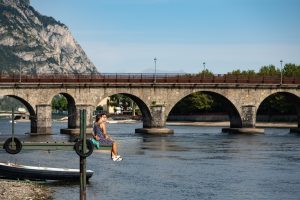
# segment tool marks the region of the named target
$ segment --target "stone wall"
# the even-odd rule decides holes
[[[116,94],[124,94],[130,97],[137,103],[143,114],[143,126],[148,128],[155,127],[163,127],[168,116],[172,108],[184,97],[195,92],[202,92],[212,94],[226,108],[229,114],[230,126],[235,128],[250,127],[255,127],[256,117],[256,112],[262,102],[269,96],[275,93],[282,92],[295,97],[295,103],[300,104],[300,91],[298,87],[294,86],[278,87],[280,86],[266,85],[259,86],[255,85],[240,85],[236,84],[232,85],[224,84],[209,85],[193,84],[163,84],[155,86],[153,84],[137,83],[120,83],[116,84],[100,83],[66,83],[58,84],[44,83],[40,84],[6,83],[0,84],[0,96],[10,96],[21,100],[33,116],[37,113],[37,126],[46,129],[51,128],[51,111],[46,110],[42,112],[38,112],[37,108],[42,109],[44,105],[50,106],[53,97],[58,94],[69,96],[68,101],[72,101],[73,106],[72,113],[77,112],[81,107],[89,110],[89,113],[106,97]],[[209,120],[211,121],[222,120],[223,116],[207,116],[198,120]],[[69,124],[69,128],[78,128],[78,114],[75,114],[76,118],[72,119],[72,123]],[[86,123],[91,126],[91,121],[89,118]],[[36,127],[32,119],[32,130]],[[300,113],[298,119],[300,125]]]

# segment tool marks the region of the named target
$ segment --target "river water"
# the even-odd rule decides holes
[[[87,187],[87,200],[102,199],[130,200],[153,199],[223,199],[256,199],[300,199],[300,135],[290,134],[288,129],[266,129],[266,133],[261,135],[233,135],[221,133],[221,127],[173,126],[168,126],[176,131],[174,135],[160,137],[135,134],[133,129],[142,127],[141,123],[134,124],[108,124],[108,132],[119,144],[119,152],[125,159],[121,162],[114,162],[110,160],[110,154],[106,152],[94,152],[87,160],[87,168],[95,171]],[[9,161],[27,165],[36,165],[54,167],[79,168],[79,159],[74,151],[54,151],[50,152],[40,151],[23,151],[16,155],[10,155],[1,150],[0,161]],[[16,133],[22,140],[37,141],[68,141],[70,136],[58,134],[60,128],[66,127],[66,123],[55,123],[53,130],[56,134],[49,136],[30,137],[24,134],[29,128],[29,122],[16,122]],[[79,187],[78,183],[48,182],[44,183],[53,189],[55,198],[61,200],[79,199]],[[2,141],[10,134],[11,129],[8,120],[0,120],[0,137]]]

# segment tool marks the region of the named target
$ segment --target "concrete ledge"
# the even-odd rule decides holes
[[[62,134],[75,135],[79,135],[80,133],[80,129],[78,128],[72,129],[66,128],[68,129],[60,129],[60,133]],[[92,128],[87,128],[86,131],[87,134],[92,134]]]
[[[290,131],[290,133],[295,133],[300,134],[300,128],[291,128]]]
[[[264,134],[264,129],[258,128],[223,128],[222,131],[224,133],[239,134]]]
[[[137,128],[139,129],[135,129],[135,133],[151,134],[156,135],[161,135],[174,134],[174,130],[166,128]]]

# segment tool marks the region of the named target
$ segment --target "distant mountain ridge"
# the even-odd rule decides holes
[[[93,63],[89,60],[87,56],[80,46],[74,39],[71,34],[66,25],[57,21],[53,18],[42,15],[30,6],[30,0],[0,0],[0,67],[1,73],[18,73],[21,65],[22,73],[28,73],[32,74],[39,73],[96,73],[97,71]]]

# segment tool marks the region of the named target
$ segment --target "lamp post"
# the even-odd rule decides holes
[[[206,71],[205,64],[207,63],[203,62],[203,79],[205,76],[205,69]]]
[[[155,66],[154,77],[154,83],[156,83],[156,66],[157,58],[155,56],[154,61]]]
[[[281,86],[283,82],[283,72],[282,65],[283,61],[281,60],[280,59],[281,67],[281,77],[280,82]]]

